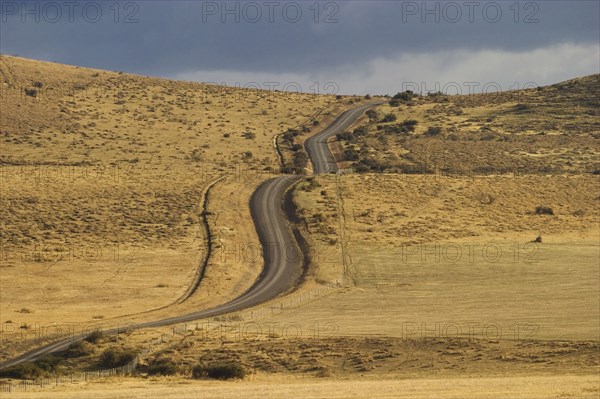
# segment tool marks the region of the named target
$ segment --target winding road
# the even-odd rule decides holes
[[[257,232],[262,246],[265,263],[262,273],[250,289],[236,299],[213,308],[176,316],[169,318],[128,326],[127,330],[158,327],[211,317],[248,308],[269,300],[293,288],[302,271],[303,256],[288,225],[282,206],[285,191],[294,183],[301,179],[301,176],[285,175],[268,180],[262,183],[253,194],[250,200],[250,208]],[[327,145],[327,138],[347,128],[359,118],[366,110],[380,104],[372,103],[349,110],[340,115],[333,123],[324,130],[306,141],[305,147],[313,164],[315,174],[333,171],[337,169]],[[83,340],[86,335],[82,334],[77,336],[66,338],[33,350],[1,364],[0,369],[24,362],[33,361],[45,355],[62,351],[69,347],[72,343]],[[124,329],[114,328],[103,330],[104,334],[116,334]]]
[[[345,130],[349,127],[367,110],[383,103],[384,102],[376,102],[357,107],[346,111],[339,116],[334,122],[321,132],[311,137],[305,141],[304,146],[313,166],[313,174],[329,173],[336,172],[338,169],[334,158],[328,146],[328,139],[336,134]]]

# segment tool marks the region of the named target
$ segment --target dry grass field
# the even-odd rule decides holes
[[[0,60],[2,111],[0,117],[2,189],[0,215],[2,220],[0,319],[3,328],[2,359],[23,348],[7,345],[14,330],[33,334],[42,326],[57,323],[116,323],[115,318],[160,308],[173,303],[187,290],[207,249],[200,215],[204,192],[213,181],[224,176],[210,193],[208,218],[218,242],[214,250],[258,242],[246,203],[257,184],[280,171],[272,137],[307,121],[320,110],[323,119],[348,106],[348,100],[329,96],[248,90],[151,78],[2,56]],[[217,304],[246,289],[258,275],[262,262],[260,254],[249,262],[241,257],[215,257],[206,272],[205,288],[194,298],[188,309]]]
[[[12,398],[129,397],[322,397],[499,398],[596,397],[600,391],[599,215],[598,144],[600,137],[597,94],[599,79],[597,75],[538,89],[482,96],[428,96],[399,99],[377,109],[332,143],[342,166],[358,172],[306,178],[293,192],[296,223],[308,245],[311,263],[304,282],[296,291],[248,312],[189,324],[176,335],[169,327],[131,332],[74,346],[54,370],[57,374],[103,369],[102,357],[109,351],[136,353],[162,333],[172,337],[142,359],[136,376],[60,385],[33,392],[11,392]],[[49,339],[35,334],[49,324],[107,326],[126,325],[217,305],[246,291],[262,270],[263,258],[247,204],[258,184],[280,171],[273,137],[278,136],[285,166],[300,172],[305,168],[296,156],[302,141],[360,99],[244,90],[142,77],[1,56],[2,91],[0,121],[2,183],[0,285],[1,361]],[[246,371],[245,379],[225,382],[191,378],[195,366],[238,365]],[[199,291],[183,304],[171,306],[186,292],[207,252],[202,216],[206,217],[214,246]],[[382,121],[390,113],[396,120]]]
[[[535,399],[574,397],[581,398],[597,398],[599,388],[597,375],[577,376],[558,376],[495,377],[483,378],[453,378],[441,379],[427,378],[338,380],[330,379],[295,378],[288,376],[264,379],[251,379],[242,383],[212,381],[192,382],[159,378],[142,381],[127,379],[115,379],[100,383],[76,386],[65,392],[62,387],[49,389],[42,392],[12,393],[11,397],[27,399],[48,398],[79,398],[83,396],[98,398],[153,398],[157,397],[175,399],[186,397],[201,397],[209,399],[242,397],[252,399],[291,397],[298,396],[310,399],[324,398],[339,399],[362,397],[377,398],[385,398],[428,399],[433,397],[443,399],[461,399],[465,397],[520,399],[524,397]]]

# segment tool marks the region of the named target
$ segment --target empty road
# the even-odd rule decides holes
[[[240,310],[254,306],[273,298],[289,289],[293,288],[302,271],[302,255],[288,225],[282,207],[283,195],[290,185],[299,180],[300,176],[285,175],[271,179],[261,184],[253,194],[249,204],[255,226],[262,246],[265,263],[263,271],[252,287],[238,298],[213,308],[131,326],[127,329],[140,329],[158,327],[211,317]],[[368,104],[346,111],[324,130],[306,141],[305,147],[313,164],[315,174],[337,170],[330,151],[327,146],[327,139],[351,125],[368,109],[378,104]],[[36,349],[1,364],[0,368],[35,360],[45,355],[62,351],[74,342],[84,339],[85,334],[60,340]],[[122,330],[116,328],[103,330],[104,334],[115,334]]]
[[[384,102],[377,102],[357,107],[346,111],[339,116],[334,122],[321,132],[311,137],[305,141],[304,146],[313,166],[313,173],[316,174],[336,172],[338,169],[334,158],[327,144],[329,138],[340,132],[342,132],[348,128],[367,110],[383,103]]]

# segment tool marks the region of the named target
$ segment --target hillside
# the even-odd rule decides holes
[[[593,75],[545,87],[496,93],[454,96],[437,93],[421,96],[411,93],[399,93],[358,129],[339,136],[337,145],[338,159],[347,167],[351,167],[360,172],[403,171],[409,173],[433,173],[486,175],[508,173],[588,173],[600,170],[600,123],[599,119],[600,99],[597,94],[600,89],[600,75]]]
[[[15,366],[22,377],[61,376],[68,382],[10,394],[16,397],[116,397],[241,396],[368,397],[597,397],[600,271],[598,267],[600,103],[600,74],[545,87],[497,94],[463,96],[398,94],[387,103],[369,111],[330,143],[342,172],[306,177],[281,199],[307,260],[303,282],[292,292],[234,313],[162,327],[137,329],[129,326],[218,305],[245,293],[261,273],[264,260],[248,204],[256,187],[275,174],[309,172],[302,143],[347,109],[362,103],[366,98],[256,91],[161,79],[0,56],[2,111],[0,115],[1,220],[0,297],[0,362],[68,333],[120,326],[119,335],[92,334],[58,354]],[[126,364],[142,352],[134,375],[73,383],[69,378]],[[208,252],[205,220],[212,244],[200,290],[183,303],[176,304],[195,277]],[[246,374],[241,382],[212,381],[215,371]]]
[[[220,247],[229,249],[242,243],[258,241],[246,204],[256,184],[279,172],[279,161],[273,147],[273,136],[302,125],[318,113],[323,121],[353,103],[353,98],[239,89],[197,83],[173,81],[4,56],[0,57],[1,110],[0,115],[0,158],[2,189],[0,198],[2,290],[0,296],[0,323],[10,331],[18,330],[33,337],[36,325],[67,322],[97,322],[166,306],[180,297],[192,281],[207,250],[202,218],[204,195],[212,182],[221,177],[225,178],[210,191],[205,214]],[[262,270],[260,255],[251,261],[231,256],[224,260],[218,257],[206,272],[206,287],[193,301],[196,307],[219,303],[245,290]],[[314,128],[312,124],[303,128],[304,135]]]

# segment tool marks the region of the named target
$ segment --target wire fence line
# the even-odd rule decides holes
[[[12,380],[0,382],[0,392],[6,393],[31,391],[66,384],[84,383],[90,381],[116,376],[120,376],[131,375],[136,369],[141,359],[156,350],[156,347],[166,342],[169,342],[172,337],[168,334],[163,334],[158,338],[153,339],[146,348],[139,352],[133,360],[127,364],[122,366],[108,369],[83,372],[79,372],[45,378],[38,378],[31,380],[24,380],[14,381]]]
[[[341,282],[337,279],[335,284],[330,284],[324,285],[293,295],[289,295],[280,299],[263,306],[255,307],[249,310],[245,310],[231,313],[221,316],[216,316],[203,321],[188,322],[177,324],[172,327],[172,331],[173,335],[185,335],[192,331],[200,330],[202,325],[213,326],[216,330],[222,323],[233,322],[254,322],[266,317],[283,313],[288,310],[295,309],[339,291]]]
[[[77,384],[115,376],[123,376],[132,375],[137,368],[141,360],[152,353],[157,351],[159,346],[171,342],[175,336],[183,336],[200,329],[202,321],[181,323],[173,326],[170,332],[152,340],[144,349],[137,353],[136,357],[129,363],[123,366],[109,369],[84,372],[79,372],[45,378],[38,378],[31,380],[12,380],[0,381],[0,392],[4,393],[33,391],[65,384]],[[295,309],[334,293],[340,289],[338,280],[335,284],[324,285],[293,295],[289,295],[269,304],[252,309],[206,319],[204,325],[210,326],[217,331],[223,323],[232,322],[256,321],[269,316],[283,313],[288,310]]]

